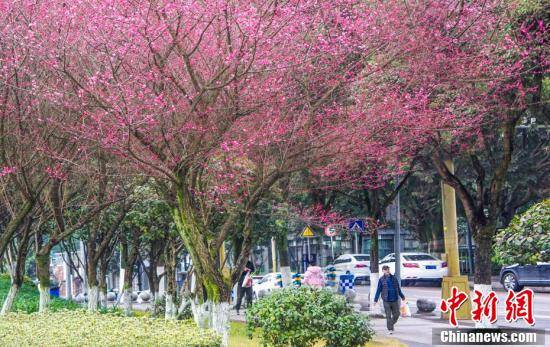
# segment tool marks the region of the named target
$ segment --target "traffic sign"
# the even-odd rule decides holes
[[[360,232],[364,232],[365,230],[365,225],[363,220],[359,219],[355,220],[351,220],[348,225],[348,227],[351,231]]]
[[[303,231],[301,236],[304,237],[313,237],[315,236],[310,226],[306,226]]]
[[[324,232],[325,230],[325,235],[331,237],[335,236],[337,233],[337,231],[335,227],[331,226],[326,226]]]

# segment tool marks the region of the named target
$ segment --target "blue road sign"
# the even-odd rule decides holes
[[[350,220],[349,224],[348,225],[349,230],[359,232],[364,232],[365,230],[365,225],[363,220],[358,219],[356,220]]]

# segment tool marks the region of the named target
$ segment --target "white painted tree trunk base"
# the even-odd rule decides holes
[[[182,297],[181,300],[181,302],[178,308],[177,314],[179,315],[183,313],[183,312],[187,307],[191,306],[191,300],[189,300],[189,298]]]
[[[381,304],[375,305],[374,301],[378,284],[379,278],[379,273],[373,273],[371,272],[369,277],[370,281],[369,300],[369,307],[371,312],[375,314],[382,314],[382,306]]]
[[[105,292],[101,291],[99,293],[99,302],[100,308],[107,308],[107,296]]]
[[[212,324],[211,328],[222,336],[222,347],[228,347],[229,332],[230,310],[230,304],[227,302],[222,302],[220,303],[214,303],[212,306]]]
[[[2,307],[2,310],[0,311],[0,315],[5,315],[11,311],[13,304],[19,290],[18,286],[14,284],[12,284],[7,295]]]
[[[50,298],[50,287],[48,286],[43,286],[40,284],[38,285],[39,293],[39,312],[42,313],[47,312],[49,308]]]
[[[222,347],[228,347],[230,312],[230,304],[227,302],[217,303],[213,303],[210,301],[200,304],[192,300],[191,302],[191,306],[195,323],[201,328],[205,329],[210,328],[217,332],[222,338]]]
[[[131,292],[129,289],[125,289],[123,293],[122,298],[124,310],[124,314],[127,316],[131,316],[132,314],[132,303]]]
[[[200,328],[206,329],[210,327],[211,313],[211,303],[210,301],[200,304],[194,300],[191,301],[191,306],[193,314],[193,318],[197,326]]]
[[[492,285],[480,284],[475,284],[474,282],[474,287],[473,289],[478,291],[482,293],[482,301],[487,296],[492,289]],[[475,328],[487,329],[496,327],[496,324],[490,322],[488,318],[482,315],[481,320],[481,322],[475,322]]]
[[[292,281],[292,274],[291,269],[289,266],[285,266],[280,268],[281,271],[283,283],[283,287],[286,287],[291,285]]]
[[[177,311],[173,296],[174,295],[169,294],[165,294],[165,319],[169,320],[172,319],[176,319]]]
[[[99,308],[99,289],[97,286],[93,286],[88,288],[88,311],[91,312],[97,312]]]

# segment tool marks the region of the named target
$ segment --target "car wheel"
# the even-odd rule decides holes
[[[502,281],[504,289],[507,290],[519,291],[524,287],[520,285],[519,284],[516,275],[510,272],[504,274]]]

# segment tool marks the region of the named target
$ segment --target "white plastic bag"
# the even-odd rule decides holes
[[[412,315],[410,307],[408,303],[409,302],[403,302],[401,306],[400,311],[402,317],[411,317]]]

